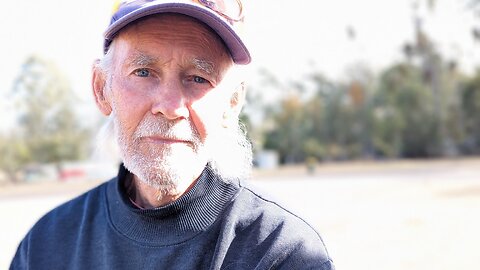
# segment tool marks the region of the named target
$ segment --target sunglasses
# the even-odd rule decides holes
[[[214,11],[221,16],[228,20],[230,23],[243,21],[244,16],[243,13],[243,6],[240,0],[212,0],[214,1],[208,0],[194,0],[191,2],[196,2]]]

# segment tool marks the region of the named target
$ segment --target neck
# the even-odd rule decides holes
[[[126,186],[127,194],[133,204],[139,208],[143,209],[147,209],[156,208],[166,205],[173,202],[179,198],[185,193],[189,191],[197,181],[198,177],[190,183],[187,187],[182,189],[178,187],[174,189],[166,190],[160,190],[147,184],[142,181],[135,175],[129,174],[126,182]]]

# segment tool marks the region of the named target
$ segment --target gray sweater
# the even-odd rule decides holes
[[[123,181],[128,173],[122,165],[118,176],[94,189],[58,207],[41,218],[22,241],[12,262],[10,269],[270,269],[334,269],[332,262],[318,233],[303,220],[274,202],[258,194],[238,180],[222,181],[207,167],[193,188],[173,203],[156,209],[141,210],[132,205],[126,196]]]

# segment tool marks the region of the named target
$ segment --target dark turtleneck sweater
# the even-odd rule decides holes
[[[223,181],[207,167],[191,190],[172,203],[155,209],[138,209],[131,203],[126,194],[124,183],[128,171],[122,165],[118,176],[94,189],[56,208],[39,220],[22,241],[9,269],[275,269],[334,269],[333,264],[318,233],[303,220],[272,201],[267,199],[237,180]]]

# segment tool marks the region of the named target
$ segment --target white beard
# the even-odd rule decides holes
[[[247,178],[251,175],[252,159],[251,145],[247,139],[244,132],[238,125],[232,128],[219,128],[215,132],[211,132],[205,143],[201,143],[197,133],[190,123],[184,123],[173,128],[168,128],[172,124],[153,116],[147,120],[143,120],[139,126],[144,135],[158,134],[166,129],[179,136],[183,133],[182,139],[191,135],[192,146],[181,145],[165,147],[150,147],[146,144],[142,144],[137,140],[126,138],[116,116],[112,113],[105,124],[101,129],[97,137],[97,149],[95,155],[100,159],[113,159],[116,164],[119,155],[127,169],[138,177],[138,179],[164,193],[176,190],[181,183],[190,184],[204,168],[209,161],[214,172],[223,180],[234,178]],[[133,137],[140,136],[141,132],[137,130]],[[164,124],[168,127],[158,127]],[[117,140],[111,140],[113,135]],[[153,124],[150,122],[158,122]]]
[[[197,178],[205,166],[208,160],[204,146],[196,130],[189,120],[173,121],[167,120],[160,116],[147,115],[141,122],[131,137],[126,134],[120,122],[117,117],[113,116],[114,122],[114,129],[117,140],[119,146],[120,154],[126,168],[135,175],[140,180],[146,184],[158,190],[163,194],[171,194],[176,192],[179,187],[186,188]],[[155,136],[154,135],[191,142],[188,144],[184,143],[168,144],[158,144],[146,141],[144,137]]]

